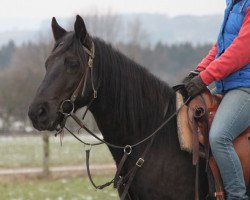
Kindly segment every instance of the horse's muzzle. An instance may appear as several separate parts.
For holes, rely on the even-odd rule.
[[[34,127],[35,128],[40,131],[45,130],[54,130],[56,125],[55,126],[56,117],[57,119],[57,114],[52,115],[50,112],[49,107],[47,103],[41,103],[37,104],[32,104],[29,109],[28,115]]]

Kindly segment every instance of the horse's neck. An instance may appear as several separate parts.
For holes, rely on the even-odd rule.
[[[98,97],[91,108],[91,111],[94,117],[99,129],[103,136],[105,141],[115,145],[124,146],[124,136],[121,129],[120,129],[118,120],[113,118],[116,115],[112,114],[116,111],[111,107],[106,107],[106,105],[102,103],[100,98]],[[120,149],[110,148],[110,151],[117,165],[119,163],[123,154],[123,153]],[[130,145],[130,142],[126,143]]]
[[[153,132],[159,126],[151,125],[150,123],[151,115],[145,116],[143,120],[142,118],[140,123],[147,124],[147,130],[142,131],[148,134],[143,136],[138,133],[134,133],[129,125],[128,125],[126,130],[121,129],[121,125],[122,121],[121,121],[115,117],[117,115],[113,114],[117,111],[113,107],[107,106],[103,104],[101,98],[95,102],[93,107],[92,107],[91,111],[104,138],[108,142],[119,146],[132,145],[140,141]],[[178,147],[177,142],[176,136],[173,135],[176,133],[176,126],[175,119],[173,119],[157,134],[155,139],[157,144],[157,149],[168,148],[173,149],[172,146]],[[123,151],[121,149],[117,149],[110,147],[110,151],[117,165],[120,161],[123,155]],[[143,152],[146,147],[147,142],[137,147],[135,153],[133,150],[133,157],[136,158]],[[163,119],[159,120],[159,124],[163,122]],[[165,119],[166,119],[170,116],[168,115]]]
[[[169,109],[169,105],[172,107],[175,101],[175,96],[169,87],[162,82],[158,80],[142,68],[129,61],[128,59],[119,55],[110,59],[113,61],[107,61],[103,62],[100,56],[104,56],[105,59],[110,56],[104,54],[98,53],[97,57],[99,66],[95,66],[98,71],[98,75],[101,80],[98,91],[98,97],[91,108],[91,111],[96,121],[99,128],[103,135],[105,140],[111,143],[122,146],[129,144],[134,144],[147,136],[155,130],[162,121],[164,117],[167,117],[175,108]],[[118,158],[122,155],[120,150],[118,154],[113,148],[111,151],[114,156]],[[114,73],[114,66],[110,65],[116,65],[115,67],[117,71]],[[119,64],[123,61],[123,67]],[[107,63],[104,65],[100,65],[100,63]],[[115,61],[116,57],[119,61]],[[118,76],[119,78],[112,76]],[[121,98],[117,98],[118,95]]]

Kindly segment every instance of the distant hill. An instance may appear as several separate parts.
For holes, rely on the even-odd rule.
[[[194,44],[201,44],[214,42],[218,33],[221,21],[222,21],[222,16],[217,15],[205,16],[186,16],[168,17],[167,15],[151,14],[125,14],[118,16],[122,19],[122,23],[128,24],[136,20],[139,20],[142,27],[146,32],[148,36],[149,42],[153,45],[160,41],[164,43],[172,44],[177,43],[190,42]],[[10,31],[4,32],[0,30],[0,46],[7,43],[9,40],[13,40],[17,45],[19,45],[24,42],[32,41],[36,41],[40,38],[49,37],[51,36],[50,25],[50,19],[45,19],[41,24],[37,26],[40,30],[32,30],[32,27],[24,26],[28,30],[22,29],[23,30],[18,29],[14,31]],[[127,42],[126,37],[127,32],[124,31],[119,37],[123,42]],[[71,20],[67,18],[61,20],[66,24]],[[35,21],[28,23],[34,24],[37,22]],[[12,25],[15,27],[15,24]],[[13,21],[10,23],[14,23]],[[18,27],[18,23],[16,26]]]
[[[195,44],[204,43],[209,43],[215,41],[220,27],[220,24],[222,20],[222,16],[215,15],[209,16],[179,16],[171,18],[163,15],[154,15],[142,14],[140,15],[133,15],[127,16],[127,20],[132,20],[135,18],[139,19],[143,25],[145,30],[149,32],[151,42],[154,43],[158,42],[159,40],[165,43],[171,43],[169,44],[184,42],[190,42]]]

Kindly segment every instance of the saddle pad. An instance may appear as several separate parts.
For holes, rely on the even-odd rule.
[[[181,150],[183,150],[192,153],[192,132],[188,122],[188,108],[187,106],[183,106],[178,113],[177,118],[177,130],[180,146]],[[178,92],[176,92],[176,106],[177,110],[184,104],[182,95]]]

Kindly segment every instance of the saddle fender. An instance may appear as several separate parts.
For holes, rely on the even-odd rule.
[[[216,95],[212,95],[209,90],[207,90],[195,98],[189,103],[188,108],[188,120],[190,128],[192,132],[193,143],[192,144],[193,160],[193,164],[196,164],[200,155],[204,155],[209,161],[210,167],[214,176],[215,180],[221,179],[219,172],[219,170],[210,152],[209,139],[209,131],[218,107],[222,98],[221,96]],[[241,162],[245,181],[245,183],[248,187],[249,182],[250,164],[250,145],[249,141],[250,135],[250,127],[248,127],[241,135],[234,140],[233,144]],[[217,193],[222,196],[223,191],[221,190],[215,192],[215,197]],[[221,180],[219,180],[220,184],[217,188],[223,188]]]

